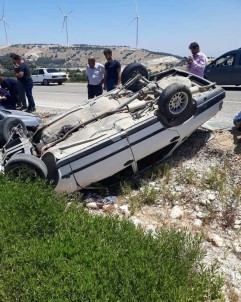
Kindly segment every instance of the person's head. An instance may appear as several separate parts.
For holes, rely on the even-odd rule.
[[[0,75],[0,85],[5,78],[3,75]]]
[[[190,49],[192,54],[196,54],[200,51],[199,44],[197,42],[193,42],[189,45],[189,49]]]
[[[103,53],[105,57],[107,60],[107,61],[112,60],[112,53],[111,49],[104,49]]]
[[[92,56],[88,58],[88,64],[90,68],[94,68],[95,64],[95,58]]]
[[[11,58],[14,63],[20,64],[21,62],[21,57],[19,55],[15,54],[13,54]]]

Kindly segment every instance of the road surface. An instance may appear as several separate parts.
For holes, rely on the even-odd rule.
[[[62,85],[52,84],[48,86],[34,85],[33,94],[35,99],[37,110],[40,112],[48,112],[59,113],[74,106],[78,105],[87,100],[87,84],[79,83],[66,83]],[[222,123],[225,125],[231,125],[232,123],[233,117],[237,112],[241,111],[241,87],[224,87],[226,93],[226,97],[224,100],[223,109],[214,117],[210,120],[218,124]]]

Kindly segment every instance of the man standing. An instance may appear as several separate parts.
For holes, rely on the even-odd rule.
[[[119,61],[113,59],[112,56],[112,51],[109,49],[105,49],[103,52],[104,55],[107,61],[105,64],[105,69],[104,84],[104,88],[108,91],[109,91],[115,88],[120,88],[121,86],[121,65]]]
[[[187,59],[187,64],[188,62],[187,68],[189,72],[198,76],[203,77],[205,68],[208,63],[208,60],[205,54],[201,52],[199,46],[197,42],[192,42],[189,46],[190,51],[191,49],[192,56],[189,56]]]
[[[17,81],[18,98],[19,99],[18,108],[21,110],[25,110],[27,109],[27,105],[25,93],[24,88],[21,82],[19,81]],[[13,59],[13,58],[15,54],[13,53],[11,53],[10,56],[11,59],[13,64],[14,74],[17,70],[18,72],[18,65],[15,65]],[[21,63],[25,62],[24,61],[21,57]]]
[[[103,92],[103,87],[102,87],[104,80],[104,70],[105,70],[103,65],[95,62],[95,58],[93,57],[89,57],[88,60],[88,64],[86,67],[86,74],[88,78],[88,87],[87,85],[88,91],[88,99],[91,99],[102,94]]]
[[[28,107],[26,111],[29,112],[33,112],[36,110],[35,105],[35,104],[32,93],[33,86],[33,82],[31,77],[29,69],[26,63],[24,62],[22,62],[21,58],[19,55],[15,54],[12,59],[16,67],[17,66],[19,67],[15,69],[15,75],[17,78],[22,84],[28,100]]]

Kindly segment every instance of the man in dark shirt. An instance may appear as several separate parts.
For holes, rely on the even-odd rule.
[[[19,81],[17,81],[17,85],[18,95],[19,103],[17,104],[18,108],[18,109],[22,110],[26,110],[27,108],[27,104],[26,100],[25,91],[23,86],[21,82]],[[18,65],[15,65],[13,59],[13,58],[15,55],[16,54],[12,53],[10,55],[11,61],[12,59],[14,73],[18,72]],[[21,57],[21,62],[23,63],[24,61]]]
[[[36,110],[35,105],[34,99],[32,93],[33,86],[33,82],[30,73],[30,71],[26,63],[24,62],[22,62],[21,57],[18,55],[14,55],[12,58],[13,61],[16,66],[18,66],[15,70],[15,75],[17,78],[22,84],[24,88],[28,101],[28,107],[26,111],[28,112],[32,112]]]
[[[18,81],[12,78],[8,77],[0,76],[0,86],[9,92],[17,106],[20,106],[21,104],[20,100],[19,102],[18,89]]]
[[[109,49],[105,49],[103,52],[104,55],[107,61],[105,64],[104,86],[104,88],[108,91],[109,91],[115,88],[120,88],[121,86],[121,65],[119,61],[113,59],[112,56],[112,51]]]

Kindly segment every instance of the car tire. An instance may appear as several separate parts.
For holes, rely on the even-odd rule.
[[[12,117],[8,117],[4,119],[3,119],[0,124],[0,147],[1,147],[7,143],[12,135],[13,135],[13,139],[17,138],[18,136],[15,132],[15,134],[12,133],[14,128],[17,127],[19,128],[19,131],[21,134],[26,136],[28,132],[26,126],[23,121],[17,118]]]
[[[14,155],[13,155],[6,164],[4,168],[4,172],[8,174],[12,177],[14,178],[18,178],[24,181],[28,179],[32,180],[32,181],[37,179],[38,178],[46,179],[48,174],[46,165],[43,161],[35,156],[30,154],[19,153]]]
[[[47,86],[48,84],[49,86],[49,81],[45,79],[43,81],[43,85]]]
[[[58,82],[58,85],[62,85],[64,83],[62,82]]]
[[[121,77],[122,86],[123,85],[129,80],[134,77],[138,74],[140,74],[146,78],[147,80],[148,78],[148,72],[146,68],[146,67],[139,63],[131,63],[127,65],[122,72]],[[131,91],[135,92],[142,88],[142,85],[141,85],[136,82],[136,83],[128,87]]]
[[[165,88],[162,93],[158,100],[158,104],[159,112],[163,115],[168,119],[172,120],[176,120],[177,118],[182,117],[180,120],[184,119],[185,120],[191,117],[194,113],[196,109],[195,103],[194,103],[190,89],[185,85],[177,83],[173,83]]]

